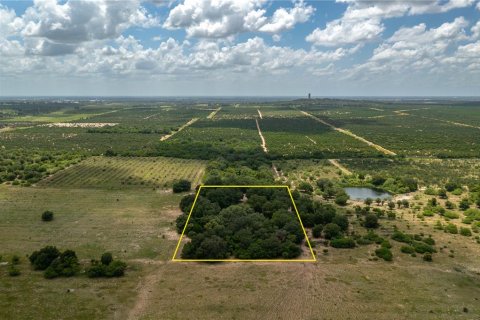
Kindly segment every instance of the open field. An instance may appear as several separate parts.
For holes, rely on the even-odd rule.
[[[124,188],[129,187],[140,188],[144,187],[157,188],[171,188],[172,184],[175,180],[186,179],[192,182],[194,186],[200,183],[205,169],[205,162],[198,160],[176,159],[163,157],[149,158],[97,157],[91,157],[81,162],[41,181],[39,186],[57,187],[66,188]]]

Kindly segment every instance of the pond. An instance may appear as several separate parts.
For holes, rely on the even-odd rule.
[[[364,200],[368,198],[370,198],[374,200],[377,198],[383,199],[387,199],[391,198],[391,194],[387,192],[376,190],[371,188],[363,187],[347,187],[343,189],[345,190],[345,192],[349,195],[351,199],[356,200]]]

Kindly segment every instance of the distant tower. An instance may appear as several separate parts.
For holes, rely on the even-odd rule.
[[[311,99],[311,93],[308,93],[308,99]]]

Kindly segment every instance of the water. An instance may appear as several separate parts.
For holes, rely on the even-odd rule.
[[[358,200],[364,200],[368,198],[375,200],[376,198],[385,199],[391,198],[391,194],[390,193],[369,188],[363,187],[346,187],[348,188],[344,188],[345,192],[349,195],[351,199]]]

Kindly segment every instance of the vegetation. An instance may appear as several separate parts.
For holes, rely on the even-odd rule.
[[[44,211],[41,216],[42,221],[48,222],[53,220],[54,216],[53,212],[48,210],[46,211]]]

